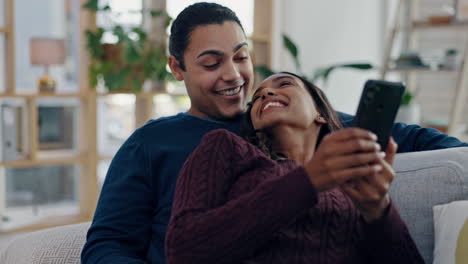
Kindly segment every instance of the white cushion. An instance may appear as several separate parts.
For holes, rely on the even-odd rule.
[[[439,205],[433,207],[434,219],[434,233],[435,237],[434,258],[434,264],[464,264],[468,263],[468,201],[456,201],[447,204]]]

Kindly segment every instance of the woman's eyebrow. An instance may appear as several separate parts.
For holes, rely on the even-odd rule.
[[[282,79],[292,79],[290,80],[295,81],[293,77],[286,75],[282,75],[284,76],[279,76],[277,77],[272,80],[273,82],[277,82],[281,80]],[[264,89],[265,89],[265,87],[261,87],[257,89],[252,96],[254,96],[259,92]]]
[[[273,79],[273,80],[271,81],[276,82],[280,80],[285,78],[290,79],[294,81],[294,78],[290,76],[286,75],[282,75],[284,76],[279,76]]]

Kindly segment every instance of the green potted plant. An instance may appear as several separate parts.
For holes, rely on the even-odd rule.
[[[334,70],[342,68],[347,68],[361,70],[369,70],[374,69],[374,66],[369,63],[347,63],[331,65],[332,66],[321,67],[317,69],[313,72],[312,76],[308,76],[304,74],[301,68],[301,64],[299,60],[299,50],[296,44],[285,34],[283,34],[283,45],[291,56],[294,62],[296,69],[296,73],[307,80],[312,81],[310,82],[315,83],[321,80],[326,84],[330,75]],[[262,77],[266,77],[274,73],[274,71],[264,65],[256,66],[256,70]]]
[[[150,80],[160,84],[167,80],[171,80],[172,76],[166,69],[167,57],[164,47],[158,46],[150,40],[142,25],[126,29],[121,25],[114,23],[109,30],[102,27],[98,27],[94,30],[88,30],[85,32],[87,48],[90,53],[91,60],[89,68],[89,78],[91,87],[95,87],[102,81],[104,85],[109,91],[129,91],[140,92],[145,81]],[[113,12],[109,6],[99,7],[98,0],[90,0],[82,6],[91,12]],[[165,17],[165,27],[169,25],[171,19],[165,12],[157,10],[152,10],[146,11],[144,10],[140,12],[149,12],[150,18]],[[118,40],[114,43],[103,43],[103,36],[105,33],[111,34]]]

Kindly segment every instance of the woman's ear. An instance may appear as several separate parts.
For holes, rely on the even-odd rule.
[[[315,119],[315,122],[319,124],[325,124],[329,123],[327,121],[322,115],[318,114]]]
[[[179,61],[173,56],[171,54],[168,59],[168,64],[175,79],[179,81],[183,81],[184,80],[183,73],[182,75],[183,70],[181,69]]]

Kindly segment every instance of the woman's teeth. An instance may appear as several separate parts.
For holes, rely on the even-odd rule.
[[[239,87],[232,89],[228,89],[216,92],[218,93],[218,94],[230,96],[238,94],[241,90],[241,89],[240,85]]]
[[[279,102],[270,102],[268,103],[264,106],[264,107],[262,111],[266,110],[267,108],[275,106],[276,107],[285,107],[285,105]]]

